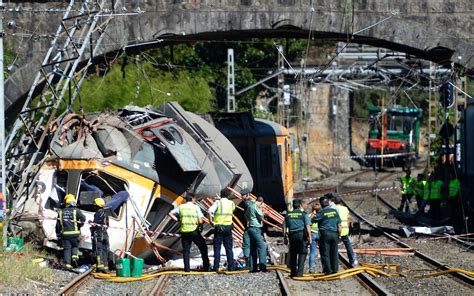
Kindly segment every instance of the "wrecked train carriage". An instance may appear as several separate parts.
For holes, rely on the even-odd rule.
[[[184,193],[191,191],[198,199],[215,195],[227,186],[253,187],[251,176],[244,162],[230,142],[215,128],[198,116],[184,110],[175,102],[156,107],[127,107],[116,114],[89,114],[83,117],[76,114],[66,115],[58,124],[50,144],[50,158],[41,168],[37,177],[37,193],[23,204],[16,204],[17,211],[21,217],[19,223],[27,233],[42,241],[47,246],[56,247],[55,227],[58,208],[65,194],[72,193],[77,197],[77,205],[91,221],[93,217],[93,199],[99,195],[104,197],[116,216],[111,218],[109,231],[111,250],[131,250],[134,254],[150,259],[154,256],[141,233],[133,230],[139,230],[138,223],[149,228],[151,237],[165,247],[159,251],[166,256],[167,247],[177,250],[181,248],[175,237],[158,237],[161,232],[176,233],[179,227],[177,223],[167,217],[168,212],[182,202]],[[86,226],[81,229],[81,248],[91,249],[90,227]]]

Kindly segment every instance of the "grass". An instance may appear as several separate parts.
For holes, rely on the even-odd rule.
[[[34,249],[34,247],[28,243],[23,246],[20,257],[15,256],[4,253],[0,254],[0,289],[4,286],[3,288],[25,288],[27,279],[40,282],[49,283],[54,282],[54,275],[52,270],[47,267],[40,267],[39,265],[31,263],[33,259],[38,258],[45,257],[46,253]],[[2,238],[0,236],[0,246],[3,246]]]

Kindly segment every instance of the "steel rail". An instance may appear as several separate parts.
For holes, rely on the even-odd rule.
[[[379,295],[383,296],[388,295],[392,295],[387,291],[369,276],[364,273],[360,273],[356,275],[358,279],[363,285],[363,286],[375,295]],[[339,253],[339,259],[347,268],[351,268],[352,267],[350,264],[349,260],[343,255]]]
[[[76,277],[57,293],[57,295],[63,295],[67,296],[70,295],[74,295],[79,289],[79,288],[92,278],[92,274],[95,270],[95,267],[90,268],[90,269]]]
[[[163,296],[164,294],[164,287],[165,289],[167,282],[168,284],[169,276],[165,274],[166,275],[161,275],[158,279],[155,285],[150,293],[150,295],[159,296]]]
[[[398,245],[405,248],[412,248],[412,247],[396,238],[396,237],[384,231],[382,228],[370,221],[354,210],[342,199],[342,203],[348,208],[350,212],[360,220],[371,226],[374,229],[378,231],[388,238],[395,242]],[[442,270],[450,270],[449,266],[446,265],[427,255],[418,251],[414,251],[414,255],[433,266]],[[453,272],[449,274],[464,282],[471,285],[474,285],[474,278],[469,277],[461,273],[457,272]]]

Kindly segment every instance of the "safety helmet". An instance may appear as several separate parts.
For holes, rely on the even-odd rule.
[[[73,194],[68,194],[66,195],[64,200],[66,204],[71,204],[76,202],[75,197]]]
[[[97,198],[94,200],[94,204],[97,205],[97,206],[102,208],[105,207],[105,200],[102,198]]]

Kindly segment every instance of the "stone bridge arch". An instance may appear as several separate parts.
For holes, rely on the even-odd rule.
[[[177,42],[191,35],[195,38],[218,38],[282,37],[307,38],[310,29],[314,38],[347,39],[347,32],[356,32],[368,28],[362,32],[351,37],[352,42],[365,43],[407,52],[421,58],[444,63],[449,61],[451,50],[431,51],[424,50],[442,46],[455,51],[456,61],[471,67],[474,63],[472,43],[474,39],[474,3],[470,0],[422,0],[416,1],[404,0],[256,0],[132,0],[118,2],[118,6],[127,8],[117,12],[145,11],[137,16],[115,17],[107,30],[107,36],[102,50],[103,54],[126,48],[131,51],[144,49],[150,46],[158,46],[156,42]],[[49,39],[31,40],[21,42],[15,38],[8,40],[9,33],[14,32],[15,28],[7,29],[7,47],[18,52],[18,57],[6,85],[6,108],[21,105],[21,99],[29,89],[46,50],[49,46]],[[30,17],[20,18],[18,13],[11,12],[5,14],[5,19],[16,19],[18,26],[31,31],[54,32],[60,21],[61,14],[34,14]],[[18,5],[27,5],[34,8],[59,7],[67,1],[20,1],[11,1],[9,8]],[[378,22],[395,13],[393,17],[374,26]]]

